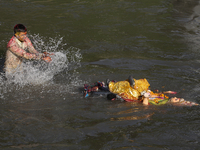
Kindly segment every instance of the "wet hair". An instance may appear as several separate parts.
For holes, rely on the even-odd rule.
[[[27,31],[26,27],[22,24],[16,24],[14,27],[14,33],[21,32],[27,32]]]

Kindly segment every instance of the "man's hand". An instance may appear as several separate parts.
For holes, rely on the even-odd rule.
[[[52,59],[50,58],[52,57],[47,56],[42,58],[44,61],[49,63],[49,61],[50,63]]]
[[[48,63],[52,61],[51,57],[48,57],[55,54],[53,53],[44,52],[43,55],[42,60],[43,60]]]
[[[43,52],[44,57],[50,56],[55,54],[53,53]]]

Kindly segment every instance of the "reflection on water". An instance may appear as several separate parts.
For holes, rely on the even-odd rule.
[[[130,120],[136,120],[147,119],[153,115],[154,113],[150,114],[149,114],[141,116],[135,115],[137,116],[130,116],[115,118],[111,118],[111,121],[117,121]]]

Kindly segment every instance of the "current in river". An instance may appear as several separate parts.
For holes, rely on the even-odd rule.
[[[200,126],[199,107],[177,107],[168,105],[147,107],[133,102],[110,101],[103,97],[97,97],[83,98],[83,85],[105,80],[107,79],[120,81],[126,80],[130,74],[136,79],[146,78],[149,82],[152,89],[156,89],[161,91],[170,90],[178,92],[177,96],[200,104],[200,68],[199,52],[200,44],[200,0],[194,0],[68,0],[0,0],[0,104],[0,149],[9,150],[23,149],[74,150],[156,150],[166,149],[171,150],[183,150],[200,149]],[[40,61],[23,61],[24,73],[18,75],[11,81],[6,79],[3,69],[7,44],[13,35],[13,26],[18,23],[24,24],[28,30],[28,36],[38,52],[51,52],[55,53],[50,64]]]

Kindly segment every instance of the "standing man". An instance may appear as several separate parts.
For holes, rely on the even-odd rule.
[[[39,53],[33,46],[31,42],[27,36],[27,31],[26,27],[22,24],[18,24],[14,26],[14,35],[8,43],[7,48],[5,65],[5,69],[6,75],[9,74],[13,74],[16,70],[21,68],[21,66],[23,59],[28,59],[43,60],[47,62],[49,62],[51,61],[51,57],[47,56],[48,53]]]

